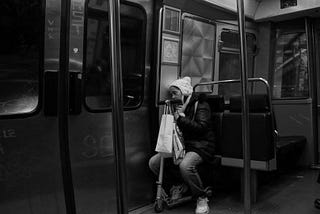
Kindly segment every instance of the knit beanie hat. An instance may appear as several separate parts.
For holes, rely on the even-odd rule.
[[[183,79],[178,79],[172,82],[169,86],[169,87],[174,86],[180,89],[182,93],[182,95],[187,96],[191,95],[193,91],[193,88],[191,84],[191,78],[187,76],[185,77],[181,78]]]

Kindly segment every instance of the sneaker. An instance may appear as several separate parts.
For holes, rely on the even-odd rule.
[[[209,214],[209,210],[208,201],[209,201],[207,197],[199,197],[197,201],[197,206],[195,212],[197,214]]]
[[[171,197],[171,201],[174,201],[182,198],[183,193],[187,192],[188,188],[185,184],[181,184],[183,185],[172,186],[171,190],[170,188]]]

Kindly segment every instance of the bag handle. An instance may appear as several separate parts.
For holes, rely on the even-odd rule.
[[[196,113],[198,105],[198,101],[196,101],[195,104],[194,113],[192,119],[193,120],[194,120]]]
[[[166,101],[164,109],[164,114],[171,114],[171,105],[168,101],[167,103]]]

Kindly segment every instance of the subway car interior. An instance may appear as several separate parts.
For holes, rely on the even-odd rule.
[[[154,155],[165,101],[170,99],[168,85],[178,78],[189,76],[196,94],[205,94],[211,110],[211,118],[216,139],[215,162],[209,166],[199,166],[199,174],[208,190],[210,213],[305,214],[320,213],[320,204],[315,203],[320,196],[319,174],[320,128],[320,0],[85,0],[0,0],[0,214],[48,214],[159,213],[194,213],[196,203],[191,197],[174,204],[164,198],[156,199],[158,179],[149,168],[148,161]],[[162,183],[166,183],[165,175]]]

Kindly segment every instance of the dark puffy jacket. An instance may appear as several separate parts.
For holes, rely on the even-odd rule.
[[[193,94],[188,105],[187,106],[185,112],[186,117],[179,117],[177,121],[177,125],[183,134],[186,152],[193,151],[200,155],[204,160],[208,162],[212,162],[214,158],[215,148],[215,137],[212,126],[211,116],[211,112],[209,104],[204,100],[206,100],[205,96],[201,95],[202,96],[197,96]],[[195,103],[198,101],[196,112],[195,111]],[[192,121],[192,119],[195,112],[195,116]]]

